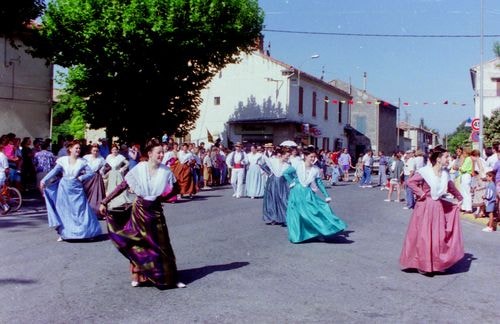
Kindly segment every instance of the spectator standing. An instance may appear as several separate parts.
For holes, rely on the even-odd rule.
[[[340,167],[342,171],[343,181],[349,181],[349,170],[350,168],[354,168],[352,164],[352,160],[347,148],[344,148],[338,159]]]
[[[416,170],[415,165],[414,154],[414,150],[408,150],[405,155],[404,167],[403,171],[404,175],[405,187],[405,194],[406,192],[405,201],[406,203],[403,209],[413,209],[415,204],[415,200],[413,192],[410,186],[408,186],[408,181],[414,174]]]
[[[382,190],[386,189],[387,179],[387,169],[389,161],[388,157],[384,155],[384,151],[380,151],[378,152],[379,160],[379,167],[377,181],[378,179],[378,186],[381,186],[380,190]]]
[[[371,182],[371,177],[373,161],[373,152],[369,149],[364,155],[362,158],[363,173],[360,185],[363,188],[370,188],[372,187]]]
[[[40,182],[51,169],[55,166],[56,158],[52,152],[48,151],[49,146],[49,142],[45,141],[41,143],[41,151],[35,153],[33,160],[35,170],[36,174],[36,181],[37,187],[40,187]]]

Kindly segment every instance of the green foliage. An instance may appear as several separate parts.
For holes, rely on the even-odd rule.
[[[493,51],[496,56],[496,57],[500,57],[500,42],[498,41],[496,41],[493,46]]]
[[[40,38],[32,43],[37,56],[46,57],[53,63],[66,67],[78,66],[79,76],[74,78],[73,94],[85,98],[87,109],[85,117],[93,128],[106,127],[109,135],[132,139],[142,139],[165,132],[183,135],[193,128],[199,114],[200,92],[217,72],[226,65],[237,61],[237,54],[250,51],[262,28],[263,14],[256,0],[52,0],[49,4],[43,19],[43,27],[40,31]]]
[[[61,83],[64,83],[66,86],[62,93],[59,95],[53,108],[53,123],[52,138],[58,138],[59,135],[71,135],[78,139],[82,139],[85,137],[86,123],[85,119],[87,110],[87,106],[85,100],[75,93],[75,83],[81,78],[82,68],[78,66],[68,70],[68,74],[62,78]]]
[[[471,133],[471,128],[465,126],[465,122],[462,122],[453,133],[447,136],[446,143],[447,147],[450,152],[455,152],[456,148],[459,147],[471,147],[470,135]]]
[[[484,118],[484,144],[486,147],[491,146],[496,142],[500,142],[500,107],[492,112],[491,118]]]
[[[0,6],[0,36],[5,36],[9,38],[15,34],[24,31],[31,21],[39,17],[42,13],[45,7],[44,0],[4,0]]]

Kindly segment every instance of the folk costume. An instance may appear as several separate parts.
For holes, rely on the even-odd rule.
[[[197,191],[195,181],[192,168],[195,163],[194,155],[190,152],[183,152],[182,150],[177,153],[178,163],[171,165],[171,169],[173,172],[179,188],[179,194],[184,195],[193,196]]]
[[[103,177],[108,180],[105,182],[106,186],[106,195],[110,194],[123,180],[123,176],[127,169],[129,164],[127,160],[123,155],[119,154],[117,155],[109,154],[106,158],[106,162],[110,167],[110,171]],[[108,207],[108,208],[112,209],[117,208],[121,208],[125,205],[131,204],[133,197],[128,191],[124,191],[120,196],[113,200]]]
[[[264,158],[265,166],[264,170],[268,170],[268,176],[265,187],[263,202],[263,220],[268,224],[273,224],[284,225],[286,221],[287,205],[290,188],[286,180],[283,176],[284,171],[291,166],[287,163],[282,161],[277,157],[273,157],[269,158]]]
[[[260,166],[262,163],[263,155],[260,153],[251,153],[247,154],[248,164],[248,168],[245,182],[246,196],[253,198],[259,197],[263,197],[264,195],[265,182],[262,170]]]
[[[118,249],[130,262],[132,273],[139,283],[149,281],[158,286],[171,286],[177,283],[177,270],[175,256],[170,241],[168,230],[163,212],[162,203],[175,180],[172,172],[164,165],[160,165],[153,175],[150,170],[147,162],[141,162],[125,176],[125,180],[101,202],[105,205],[109,203],[129,187],[136,195],[130,212],[118,213],[111,213],[107,218],[109,238]]]
[[[298,162],[295,167],[290,167],[284,171],[283,175],[291,187],[288,199],[286,220],[288,229],[289,239],[292,243],[299,243],[311,239],[328,237],[340,232],[346,228],[346,224],[334,214],[328,203],[316,194],[319,190],[329,202],[330,198],[325,188],[320,175],[320,170],[317,166],[306,167],[305,162]]]
[[[105,159],[100,156],[95,157],[91,154],[88,154],[83,157],[87,162],[90,169],[93,174],[93,176],[85,180],[84,184],[84,188],[90,205],[97,217],[101,218],[99,211],[99,206],[106,193],[105,186],[103,178],[103,174],[105,173],[105,167],[106,163]]]
[[[443,199],[448,191],[459,200],[464,199],[451,180],[449,174],[443,169],[440,176],[436,175],[432,166],[429,165],[418,170],[414,176],[409,179],[408,184],[417,197],[421,197],[417,201],[409,223],[400,258],[400,264],[402,269],[417,269],[424,272],[443,272],[464,257],[464,253],[459,206]]]
[[[82,182],[94,175],[85,159],[77,158],[74,164],[70,164],[70,156],[65,156],[60,158],[56,161],[56,165],[40,182],[46,186],[44,192],[47,209],[49,227],[54,227],[62,239],[81,239],[92,238],[102,234],[99,222],[87,199]],[[63,176],[50,184],[48,183],[59,176]]]
[[[248,163],[248,159],[246,153],[242,151],[234,151],[230,153],[226,158],[226,162],[227,166],[231,169],[231,177],[230,182],[234,190],[233,197],[239,198],[243,196],[244,192],[244,185],[243,183],[245,175],[245,168]]]

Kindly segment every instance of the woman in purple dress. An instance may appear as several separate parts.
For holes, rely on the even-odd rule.
[[[166,191],[170,192],[174,177],[170,169],[161,163],[164,155],[161,143],[155,139],[151,139],[146,147],[148,161],[141,162],[127,173],[123,182],[101,202],[100,212],[106,215],[106,205],[118,195],[129,187],[136,195],[131,212],[118,215],[107,215],[109,237],[121,253],[129,260],[131,265],[132,279],[131,285],[135,287],[149,282],[161,288],[186,287],[183,283],[178,281],[175,256],[171,245],[168,230],[163,212],[162,202],[169,197]]]
[[[463,199],[446,170],[449,162],[449,154],[443,147],[439,146],[432,150],[429,159],[431,164],[419,169],[408,181],[408,185],[418,198],[411,217],[400,257],[400,264],[402,269],[417,269],[420,273],[429,275],[435,272],[443,272],[464,257],[464,251],[460,218],[460,205]],[[448,192],[458,199],[458,205],[445,199]]]

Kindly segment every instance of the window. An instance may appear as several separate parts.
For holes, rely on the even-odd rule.
[[[496,96],[500,96],[500,79],[496,79]]]
[[[322,145],[322,149],[326,151],[330,150],[329,149],[329,138],[327,137],[323,137]]]
[[[316,117],[316,103],[317,95],[315,91],[313,91],[312,96],[312,117]]]
[[[298,114],[303,114],[303,101],[304,91],[303,87],[299,87],[299,95],[298,110]]]
[[[221,102],[220,97],[214,97],[214,105],[220,105]]]
[[[338,122],[341,123],[342,123],[342,102],[339,102],[338,117]]]
[[[328,120],[328,96],[325,96],[324,101],[324,120]]]

